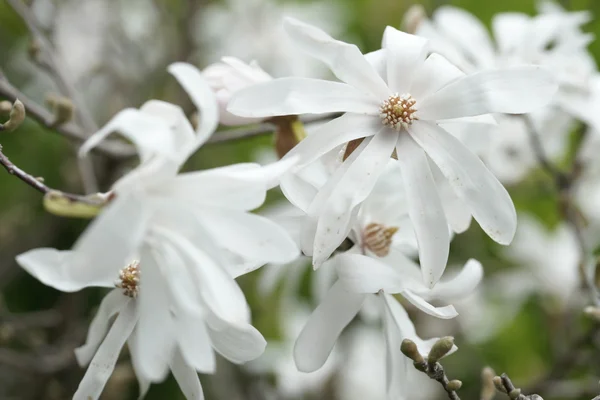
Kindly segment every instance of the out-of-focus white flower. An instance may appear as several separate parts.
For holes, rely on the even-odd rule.
[[[256,62],[251,62],[249,65],[234,57],[223,57],[221,61],[210,65],[201,72],[215,93],[220,109],[220,122],[225,125],[242,125],[260,121],[261,119],[246,118],[235,116],[227,111],[228,104],[233,94],[243,88],[259,83],[271,80],[272,78],[269,74],[262,70]]]
[[[200,111],[201,119],[196,133],[180,108],[167,103],[154,101],[145,104],[140,110],[132,109],[122,111],[82,147],[83,154],[113,132],[120,132],[138,147],[141,164],[114,184],[109,205],[90,225],[69,253],[50,249],[37,249],[18,256],[18,263],[43,283],[64,291],[75,291],[90,286],[111,287],[121,268],[133,259],[138,260],[141,268],[139,295],[134,303],[111,305],[112,315],[121,310],[124,316],[107,335],[102,345],[102,332],[90,331],[89,345],[102,351],[98,353],[102,363],[92,362],[88,372],[89,379],[82,381],[79,392],[84,399],[98,397],[116,362],[116,354],[135,326],[137,337],[130,346],[139,361],[136,372],[142,382],[155,382],[164,379],[168,370],[183,366],[180,362],[173,363],[180,353],[189,368],[183,372],[188,378],[195,377],[192,399],[202,396],[195,370],[209,372],[214,349],[233,362],[243,362],[259,357],[266,344],[260,333],[250,324],[250,312],[243,293],[233,278],[270,262],[288,263],[298,256],[297,246],[284,229],[265,218],[248,212],[262,204],[275,179],[289,167],[285,162],[263,167],[256,164],[241,164],[209,170],[177,174],[181,165],[213,132],[218,123],[218,109],[212,91],[195,68],[186,64],[174,64],[168,69],[182,84]],[[99,318],[107,321],[110,316],[99,314]],[[117,295],[109,294],[108,301]]]
[[[234,56],[244,60],[255,60],[266,70],[275,76],[322,76],[326,71],[321,64],[303,55],[294,48],[285,34],[280,21],[285,16],[292,16],[308,21],[337,34],[341,33],[345,18],[343,9],[334,2],[317,1],[301,4],[281,4],[272,0],[227,0],[222,4],[212,4],[199,10],[196,36],[199,40],[203,55],[207,61],[213,62],[224,56]]]
[[[323,61],[344,83],[302,78],[282,78],[256,85],[239,92],[230,102],[229,111],[243,117],[261,117],[338,112],[345,113],[299,143],[286,157],[302,156],[298,168],[310,164],[329,151],[347,142],[363,139],[361,143],[335,172],[310,205],[308,230],[316,229],[313,251],[313,263],[316,268],[323,263],[346,237],[356,216],[357,207],[370,193],[395,148],[407,193],[410,216],[418,239],[422,272],[429,286],[433,286],[443,272],[448,257],[449,235],[444,211],[430,167],[435,163],[458,197],[490,237],[502,244],[510,244],[516,228],[516,214],[509,194],[478,158],[453,136],[438,126],[438,122],[462,118],[487,122],[486,113],[525,113],[547,104],[557,88],[549,73],[538,67],[528,66],[484,71],[467,76],[438,54],[428,55],[428,41],[387,27],[384,35],[383,49],[369,56],[371,64],[355,46],[335,40],[317,28],[288,18],[285,23],[286,30],[298,48]],[[293,204],[295,195],[303,196],[302,189],[288,186],[283,190]]]

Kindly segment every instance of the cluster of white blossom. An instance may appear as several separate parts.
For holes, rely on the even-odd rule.
[[[152,382],[162,382],[171,371],[188,400],[204,398],[197,373],[215,373],[215,351],[234,363],[247,363],[251,371],[274,370],[280,377],[283,393],[292,396],[316,388],[338,370],[343,399],[386,397],[393,400],[428,397],[409,359],[399,351],[402,340],[411,339],[425,358],[438,338],[420,338],[405,307],[445,320],[455,318],[461,310],[460,325],[468,332],[489,335],[501,320],[481,311],[483,266],[473,258],[458,272],[444,277],[452,238],[470,228],[472,218],[493,241],[507,246],[507,257],[533,268],[510,272],[483,286],[500,287],[502,280],[520,282],[511,299],[515,312],[530,292],[540,290],[565,301],[579,283],[577,243],[566,225],[549,235],[530,215],[519,217],[505,185],[517,183],[537,166],[528,131],[534,128],[550,158],[563,157],[570,127],[580,121],[591,127],[590,141],[596,141],[600,121],[595,109],[600,94],[597,69],[586,49],[591,38],[580,29],[590,15],[565,11],[552,3],[544,3],[537,17],[514,13],[496,15],[492,23],[494,42],[483,24],[462,9],[440,6],[430,19],[418,19],[414,34],[386,27],[380,49],[363,55],[357,46],[334,39],[319,28],[289,17],[282,21],[286,44],[263,42],[266,52],[280,63],[287,60],[278,51],[311,57],[329,68],[337,80],[293,76],[274,78],[255,62],[246,63],[231,55],[201,71],[189,64],[175,63],[168,70],[185,90],[198,110],[199,121],[195,129],[179,106],[151,99],[139,109],[122,110],[80,148],[81,158],[113,132],[119,133],[136,145],[141,163],[111,186],[108,204],[69,251],[34,249],[17,257],[20,265],[43,283],[68,293],[92,286],[111,287],[90,326],[86,343],[75,352],[80,365],[89,365],[74,399],[98,399],[126,342],[143,397]],[[309,114],[333,115],[331,121],[312,129],[281,160],[265,165],[247,163],[194,172],[178,172],[187,159],[212,136],[218,125],[241,125]],[[263,294],[271,292],[280,281],[285,280],[281,320],[285,321],[283,343],[262,355],[268,343],[252,325],[247,301],[235,278],[266,265],[260,281]],[[294,299],[303,278],[305,260],[312,260],[313,295],[321,303],[311,312],[310,306]],[[600,187],[591,167],[578,191],[583,208],[600,194]],[[288,202],[276,212],[251,213],[265,202],[267,191],[279,186]],[[360,336],[335,346],[345,328]],[[358,314],[364,325],[347,327]],[[243,41],[230,51],[244,50]],[[590,165],[598,164],[590,151]]]

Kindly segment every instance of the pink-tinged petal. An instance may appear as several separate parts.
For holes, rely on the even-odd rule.
[[[89,366],[73,397],[74,400],[81,400],[98,399],[113,371],[122,348],[135,327],[137,319],[137,309],[135,300],[130,300],[120,312],[112,326],[108,334],[98,349]]]
[[[315,268],[321,265],[345,239],[351,227],[351,223],[356,213],[355,207],[359,206],[366,197],[370,194],[378,179],[384,171],[397,141],[397,133],[384,127],[380,132],[373,137],[356,159],[351,164],[332,192],[319,218],[315,235],[313,258],[313,264]]]
[[[450,237],[443,207],[429,166],[429,162],[426,153],[407,135],[401,135],[398,141],[397,148],[398,160],[401,166],[402,176],[405,186],[409,209],[409,215],[412,221],[419,248],[419,255],[423,280],[429,287],[433,287],[444,272],[448,258]]]
[[[500,53],[507,53],[514,50],[523,45],[523,41],[529,25],[530,17],[523,13],[507,12],[505,13],[499,13],[494,16],[492,20],[492,31]]]
[[[482,228],[492,239],[501,244],[508,245],[512,240],[516,231],[517,219],[515,208],[508,192],[486,167],[480,159],[472,153],[457,139],[433,123],[417,121],[411,125],[410,133],[413,138],[427,153],[430,158],[435,162],[454,190],[457,195],[470,209],[473,216],[478,222]]]
[[[337,82],[305,78],[281,78],[275,80],[251,86],[234,94],[229,104],[228,111],[236,115],[246,117],[262,117],[266,118],[274,116],[308,114],[321,114],[335,112],[348,112],[367,115],[379,115],[379,104],[377,100],[347,84]]]
[[[125,305],[129,302],[130,298],[124,295],[122,289],[114,289],[105,296],[101,302],[99,307],[89,327],[85,344],[75,350],[75,355],[79,365],[84,366],[90,363],[94,355],[104,339],[109,329],[111,318],[126,306]]]
[[[73,281],[69,278],[73,267],[71,253],[70,251],[61,251],[51,248],[39,248],[23,253],[16,257],[17,263],[30,274],[44,284],[64,292],[74,292],[80,290],[85,287],[94,286],[113,287],[115,279],[117,275],[113,275],[113,277],[105,276],[104,279],[93,282],[79,281]]]
[[[456,317],[458,314],[454,307],[455,306],[450,305],[441,307],[436,307],[432,305],[426,301],[420,296],[415,294],[409,290],[406,290],[401,293],[403,297],[416,307],[422,311],[432,316],[442,319],[450,319]]]
[[[470,59],[474,60],[477,65],[481,68],[488,67],[494,63],[495,53],[494,47],[487,30],[483,23],[473,15],[459,8],[450,6],[442,6],[437,9],[434,14],[434,19],[436,24],[446,37],[463,50]]]
[[[169,306],[171,301],[167,288],[164,284],[165,277],[161,272],[161,265],[165,265],[160,255],[153,248],[145,247],[141,251],[140,264],[140,273],[139,294],[137,298],[140,312],[140,316],[137,328],[137,352],[139,356],[140,374],[146,379],[153,382],[159,382],[165,379],[169,369],[169,363],[175,347],[173,318]]]
[[[119,193],[89,226],[75,244],[70,259],[69,278],[73,284],[79,284],[89,286],[106,286],[107,281],[116,279],[120,270],[131,262],[144,238],[146,231],[149,214],[147,204],[142,197],[143,195],[134,189],[127,193]]]
[[[411,82],[423,64],[427,56],[428,48],[428,40],[420,37],[402,32],[388,25],[384,32],[382,46],[386,51],[387,61],[387,83],[392,92],[396,92],[400,94],[407,93],[410,86]]]
[[[461,198],[459,198],[452,187],[449,182],[444,176],[437,165],[431,160],[431,159],[429,164],[433,175],[444,210],[447,220],[447,221],[453,232],[458,233],[464,233],[470,226],[472,218],[470,209]]]
[[[200,146],[213,134],[219,123],[219,115],[218,104],[214,94],[208,83],[197,68],[190,64],[178,62],[170,65],[167,69],[178,81],[183,88],[187,93],[199,112],[199,123],[196,132],[197,132],[196,143],[189,150],[190,153]]]
[[[465,73],[459,69],[442,56],[436,53],[432,53],[427,58],[420,69],[417,70],[410,85],[409,92],[415,99],[424,99],[444,86],[455,80],[465,76]]]
[[[291,262],[300,255],[296,244],[284,228],[268,219],[258,215],[237,211],[223,211],[215,209],[198,212],[196,216],[219,245],[240,256],[245,260],[258,262],[258,266],[271,262],[281,264]],[[243,271],[246,273],[251,271]]]
[[[199,372],[213,374],[216,369],[216,360],[208,330],[203,319],[202,315],[184,312],[180,311],[176,318],[176,327],[179,347],[183,353],[183,357],[187,364]]]
[[[299,372],[313,372],[322,367],[325,363],[343,329],[348,325],[357,314],[365,299],[365,295],[348,292],[340,282],[336,282],[321,303],[312,314],[298,337],[294,349],[294,359]]]
[[[427,97],[417,105],[418,109],[418,115],[421,120],[438,120],[474,116],[491,113],[498,113],[521,114],[531,112],[548,104],[557,90],[558,86],[552,74],[541,66],[521,66],[511,68],[481,71],[453,81],[436,92]]]
[[[284,158],[289,158],[297,156],[302,157],[296,166],[300,168],[313,162],[338,146],[359,138],[369,137],[374,135],[381,130],[381,121],[379,117],[366,116],[347,113],[331,121],[317,129],[288,152]]]
[[[358,254],[341,254],[336,256],[333,260],[337,270],[339,281],[346,290],[357,293],[370,294],[375,294],[382,290],[387,293],[398,293],[404,290],[408,282],[405,281],[403,276],[400,271],[404,265],[401,263],[392,266],[373,258]],[[404,259],[404,264],[412,264],[408,259]]]
[[[170,362],[170,369],[182,392],[187,400],[204,400],[204,397],[200,381],[197,373],[191,365],[187,364],[180,350],[178,348],[174,353],[171,361]]]
[[[209,333],[214,349],[231,362],[241,364],[255,359],[259,357],[264,353],[267,343],[259,331],[249,324],[232,324],[225,326],[220,330],[209,329]]]
[[[462,299],[472,294],[483,278],[483,269],[479,261],[473,259],[469,259],[461,271],[451,279],[445,280],[440,282],[432,289],[428,293],[424,293],[424,297],[428,299],[437,299],[448,302],[451,302]]]
[[[386,98],[389,94],[389,90],[381,77],[368,62],[358,48],[354,45],[336,40],[321,30],[292,18],[285,18],[283,27],[299,49],[325,63],[340,80],[347,83],[363,92],[372,94],[376,98]]]

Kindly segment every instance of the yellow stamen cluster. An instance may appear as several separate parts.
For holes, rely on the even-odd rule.
[[[406,129],[413,121],[418,119],[416,114],[416,110],[415,106],[416,102],[410,94],[404,94],[402,95],[394,94],[382,103],[380,107],[380,115],[383,124],[389,126],[398,131],[402,129]]]
[[[126,267],[121,270],[119,274],[119,279],[115,283],[115,287],[123,289],[123,294],[132,298],[136,298],[138,294],[139,288],[139,280],[140,274],[139,261],[134,261]]]
[[[389,254],[393,235],[398,231],[399,227],[387,227],[379,223],[370,223],[364,228],[363,235],[363,243],[365,247],[379,257],[384,257]]]

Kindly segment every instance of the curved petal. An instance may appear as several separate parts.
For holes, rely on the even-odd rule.
[[[202,76],[201,72],[195,66],[185,63],[179,62],[170,65],[167,69],[178,81],[183,88],[188,94],[190,98],[199,111],[199,124],[196,131],[197,135],[195,145],[190,148],[190,152],[192,152],[206,141],[213,134],[219,123],[219,114],[218,105],[214,94],[208,83]]]
[[[215,350],[230,361],[238,364],[247,362],[256,359],[264,353],[267,343],[259,331],[249,324],[238,324],[234,325],[230,325],[218,330],[209,328],[208,332]]]
[[[432,53],[427,58],[419,69],[415,72],[414,77],[410,85],[409,92],[415,99],[424,99],[444,86],[455,80],[465,76],[465,73],[455,66],[442,56],[436,53]],[[416,106],[419,107],[419,102]]]
[[[282,227],[266,218],[258,215],[236,211],[222,211],[214,209],[197,213],[197,217],[204,225],[206,229],[214,238],[219,245],[249,261],[256,261],[260,266],[269,262],[282,264],[293,261],[300,255],[296,243]]]
[[[379,76],[387,78],[387,49],[381,49],[365,54],[364,56],[367,60],[375,70]]]
[[[450,240],[448,227],[443,207],[429,166],[429,162],[424,151],[407,135],[401,135],[397,147],[398,160],[401,166],[402,176],[405,186],[409,209],[409,213],[418,242],[420,263],[424,282],[431,287],[437,282],[445,270],[448,257]]]
[[[204,397],[200,381],[198,375],[192,366],[188,365],[185,361],[180,349],[176,349],[170,362],[170,367],[171,371],[186,399],[189,400],[204,400]]]
[[[338,146],[359,138],[369,137],[374,135],[381,130],[382,125],[379,117],[366,116],[347,113],[335,119],[320,127],[304,139],[285,155],[284,159],[290,157],[300,156],[300,159],[296,166],[298,168],[308,165]]]
[[[251,86],[234,94],[228,106],[228,111],[236,115],[246,117],[266,117],[306,114],[321,114],[333,112],[349,112],[367,115],[379,115],[379,104],[377,100],[349,85],[344,83],[305,78],[281,78],[275,80]]]
[[[180,312],[176,317],[176,329],[178,340],[179,348],[186,363],[192,367],[197,371],[210,374],[214,373],[216,369],[216,359],[213,351],[211,338],[202,316],[195,314],[184,312]]]
[[[429,160],[430,169],[433,175],[444,210],[448,224],[455,233],[464,233],[470,226],[472,218],[470,208],[457,195],[447,179],[444,176],[437,165],[430,159]]]
[[[492,20],[492,31],[500,53],[507,53],[514,50],[523,44],[523,38],[529,24],[530,17],[523,13],[507,12],[505,13],[499,13],[494,16]]]
[[[118,313],[129,302],[130,298],[124,295],[121,289],[114,289],[105,296],[101,302],[95,315],[89,327],[85,344],[75,350],[75,355],[79,365],[84,366],[90,363],[99,346],[100,346],[108,331],[111,317]]]
[[[436,286],[427,293],[424,294],[426,298],[433,299],[438,299],[449,302],[462,299],[472,294],[483,278],[483,269],[480,262],[470,258],[459,273],[451,279],[439,282]]]
[[[296,340],[294,348],[294,359],[299,372],[314,372],[324,365],[341,332],[357,314],[365,299],[364,295],[352,293],[345,290],[340,282],[336,282],[321,303],[312,314]]]
[[[387,62],[387,83],[392,92],[396,92],[400,94],[407,93],[412,80],[422,66],[427,56],[428,46],[428,40],[424,38],[402,32],[388,25],[384,31],[382,47],[386,50]]]
[[[426,98],[418,106],[418,115],[421,120],[436,120],[465,117],[491,113],[521,114],[530,112],[549,104],[558,87],[552,73],[540,66],[522,66],[511,68],[481,71],[453,81],[436,92]]]
[[[387,86],[380,75],[374,69],[356,46],[343,42],[334,39],[318,28],[288,17],[284,21],[284,27],[287,33],[292,39],[297,47],[301,50],[325,63],[340,80],[366,93],[370,93],[376,98],[387,98],[390,94]]]
[[[139,392],[138,396],[138,400],[144,399],[151,385],[151,381],[149,380],[140,373],[141,369],[138,351],[139,351],[139,347],[137,343],[137,336],[138,334],[137,329],[134,329],[129,338],[127,343],[130,356],[131,363],[135,374],[138,381]]]
[[[516,231],[517,219],[515,208],[509,194],[502,185],[486,167],[480,159],[472,153],[457,139],[433,123],[418,121],[411,126],[410,133],[415,140],[427,153],[440,169],[457,195],[471,210],[472,215],[478,222],[482,228],[492,239],[501,244],[508,245],[512,240]]]
[[[442,6],[437,9],[434,14],[434,19],[438,28],[442,30],[445,36],[459,46],[471,59],[475,60],[477,65],[481,68],[490,67],[494,61],[494,48],[487,30],[483,23],[472,14],[460,8],[449,6]]]
[[[135,300],[131,300],[125,306],[119,314],[112,326],[108,334],[98,349],[89,366],[73,397],[74,400],[81,400],[98,399],[105,385],[113,371],[122,348],[136,325],[137,317],[137,309]]]
[[[64,292],[74,292],[80,290],[85,287],[91,286],[88,282],[82,281],[70,281],[70,270],[72,267],[70,251],[61,251],[51,248],[39,248],[21,254],[16,257],[17,263],[30,274],[44,284]],[[94,282],[99,286],[110,287],[114,286],[116,275],[111,278],[106,277],[102,282]]]
[[[410,363],[410,359],[402,354],[399,350],[403,339],[412,337],[401,329],[401,326],[406,325],[412,326],[412,323],[403,308],[399,307],[395,299],[388,295],[383,295],[384,309],[384,314],[383,321],[386,350],[386,385],[388,398],[393,399],[404,399],[405,387],[409,383],[407,380],[407,373],[409,368],[415,368]],[[402,312],[401,313],[395,312],[398,307]],[[390,306],[396,305],[393,309]]]
[[[340,254],[335,257],[337,271],[340,284],[347,290],[355,293],[368,294],[375,294],[382,290],[386,293],[399,293],[403,291],[408,283],[399,271],[403,268],[402,264],[391,266],[370,257],[359,254]],[[405,259],[406,264],[412,264],[409,260]]]
[[[315,269],[326,260],[345,239],[350,229],[352,220],[356,213],[355,208],[370,194],[378,179],[385,170],[397,140],[397,133],[384,127],[380,132],[373,137],[360,154],[351,164],[332,192],[319,218],[315,235],[313,255],[313,264]]]
[[[413,293],[409,290],[406,290],[401,293],[403,297],[416,307],[422,311],[432,316],[443,319],[450,319],[456,317],[458,314],[453,305],[449,305],[441,307],[435,307],[426,301],[421,297]]]
[[[73,283],[78,282],[87,286],[105,286],[108,281],[116,279],[120,270],[131,262],[137,251],[144,237],[146,231],[149,213],[147,204],[140,194],[133,191],[129,193],[118,193],[116,197],[88,227],[75,244],[72,253],[71,261],[72,265],[69,269],[69,278]]]

